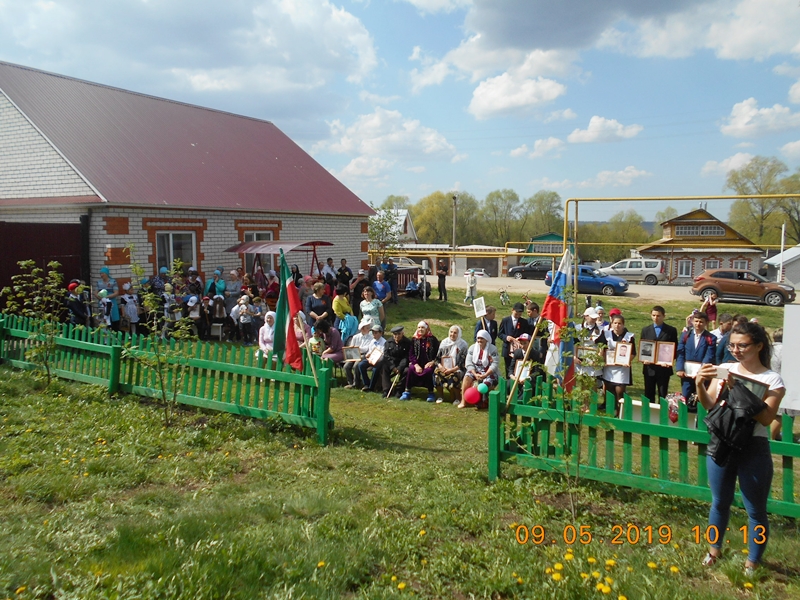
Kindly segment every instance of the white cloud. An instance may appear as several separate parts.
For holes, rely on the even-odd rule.
[[[390,161],[377,157],[360,156],[353,159],[341,171],[333,171],[333,174],[338,178],[349,181],[360,181],[369,180],[373,182],[387,179],[389,171],[394,165],[396,161]]]
[[[753,155],[740,152],[719,162],[711,160],[707,161],[701,170],[701,174],[705,176],[712,175],[725,175],[732,170],[741,168],[752,160]]]
[[[420,69],[412,69],[409,75],[412,83],[412,91],[416,93],[428,86],[441,84],[444,80],[451,72],[450,68],[445,62],[439,62]]]
[[[773,107],[759,109],[757,101],[753,97],[733,105],[727,124],[721,126],[721,133],[734,137],[752,137],[791,129],[800,126],[800,113],[792,113],[790,108],[775,103]]]
[[[496,116],[515,113],[526,112],[532,108],[550,102],[566,92],[566,86],[554,80],[540,77],[533,79],[517,79],[507,72],[502,75],[485,80],[473,91],[473,97],[467,110],[477,118],[481,120]]]
[[[548,137],[550,138],[536,140],[533,151],[529,155],[530,158],[540,158],[545,156],[549,153],[553,153],[556,157],[560,155],[560,151],[564,145],[563,141],[554,137]]]
[[[387,96],[383,96],[375,94],[362,90],[359,94],[359,99],[363,102],[372,104],[377,105],[386,105],[401,98],[397,95]]]
[[[552,111],[544,120],[545,123],[549,123],[554,121],[563,120],[571,120],[577,118],[577,115],[572,109],[568,108],[567,109]]]
[[[537,181],[543,188],[550,189],[583,188],[625,187],[630,185],[634,180],[643,177],[651,176],[652,174],[646,171],[637,169],[633,166],[629,166],[620,171],[601,171],[593,178],[581,181],[574,181],[567,179],[556,181],[545,178]]]
[[[519,147],[514,149],[509,152],[509,156],[514,157],[518,157],[523,156],[529,152],[529,150],[526,144],[524,144]]]
[[[404,0],[407,2],[417,8],[421,13],[433,13],[444,12],[449,13],[458,9],[468,7],[472,4],[472,0]]]
[[[412,166],[414,167],[410,167],[406,168],[407,171],[415,173],[422,173],[426,171],[426,167],[422,166]]]
[[[781,147],[781,152],[788,158],[795,160],[800,160],[800,140],[794,142],[790,142],[786,144]]]
[[[468,158],[468,154],[464,153],[459,153],[452,157],[450,161],[453,164],[464,161]]]
[[[567,138],[570,143],[587,143],[619,141],[623,139],[628,139],[634,137],[643,130],[643,126],[636,124],[625,126],[614,119],[607,119],[596,115],[591,118],[588,126],[586,130],[575,129]]]
[[[786,76],[792,78],[800,78],[800,66],[791,65],[785,62],[772,68],[772,71],[777,75]]]
[[[789,91],[789,100],[793,103],[800,104],[800,80],[792,85]]]
[[[748,148],[753,147],[756,145],[752,142],[740,142],[735,145],[735,147],[740,148]]]

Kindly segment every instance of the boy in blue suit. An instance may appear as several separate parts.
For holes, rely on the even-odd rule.
[[[682,382],[682,395],[688,400],[692,394],[696,393],[696,385],[694,377],[686,377],[685,365],[687,361],[703,364],[715,364],[716,336],[707,330],[708,318],[705,312],[696,312],[693,317],[693,329],[682,333],[677,349],[676,371]],[[696,405],[690,407],[690,412],[696,412]]]

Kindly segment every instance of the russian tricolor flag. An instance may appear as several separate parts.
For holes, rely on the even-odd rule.
[[[572,266],[572,256],[568,248],[561,259],[558,270],[553,274],[552,282],[541,312],[542,317],[554,323],[553,330],[545,363],[548,372],[560,380],[563,388],[567,391],[571,391],[574,385],[574,363],[573,359],[574,347],[572,336],[568,335],[566,340],[561,340],[560,331],[568,323],[569,311],[569,301],[566,289],[570,283],[570,273]]]

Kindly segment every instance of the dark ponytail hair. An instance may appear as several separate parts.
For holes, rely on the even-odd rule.
[[[734,326],[731,333],[749,336],[752,342],[756,344],[761,343],[763,347],[759,353],[759,360],[762,365],[768,369],[771,368],[772,345],[769,337],[764,327],[757,323],[749,322],[744,323],[738,322]]]

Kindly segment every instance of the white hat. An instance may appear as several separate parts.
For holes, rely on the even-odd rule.
[[[187,306],[192,307],[196,305],[198,301],[198,300],[196,296],[191,296],[187,302]]]
[[[585,317],[589,317],[593,319],[597,319],[599,316],[597,312],[594,308],[590,307],[585,310],[583,314]]]
[[[359,330],[363,328],[364,327],[371,327],[372,323],[371,320],[367,319],[362,319],[362,320],[359,324]]]
[[[126,282],[123,286],[123,290],[127,291],[131,289],[131,284]]]

